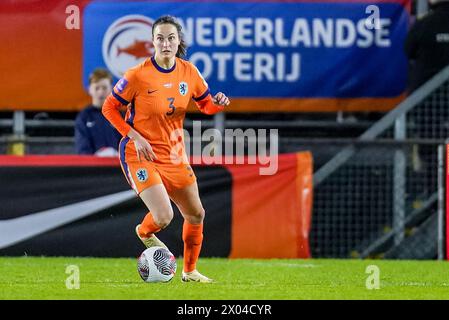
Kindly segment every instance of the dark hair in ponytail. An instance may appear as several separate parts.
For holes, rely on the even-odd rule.
[[[170,24],[176,27],[180,41],[176,55],[176,57],[182,58],[186,56],[187,50],[187,45],[183,38],[182,28],[179,22],[172,16],[167,15],[165,16],[160,17],[153,23],[152,28],[152,34],[154,38],[154,31],[156,27],[157,26],[161,24]]]

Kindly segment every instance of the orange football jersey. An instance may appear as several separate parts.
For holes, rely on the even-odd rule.
[[[171,69],[164,69],[157,65],[153,56],[142,63],[128,70],[122,79],[118,81],[112,92],[112,96],[123,104],[128,106],[125,120],[128,125],[117,123],[117,121],[107,116],[109,111],[103,110],[105,115],[124,136],[129,132],[128,124],[149,141],[158,159],[154,162],[166,163],[176,161],[173,157],[181,157],[186,160],[183,131],[183,122],[188,104],[191,98],[198,102],[207,98],[211,100],[207,83],[194,65],[187,61],[177,58],[174,65]],[[126,152],[127,161],[137,161],[137,155],[134,145],[131,141],[124,146],[121,142],[122,152]]]

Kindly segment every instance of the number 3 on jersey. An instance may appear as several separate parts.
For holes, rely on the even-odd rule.
[[[170,109],[166,114],[167,116],[171,116],[175,111],[176,107],[174,105],[174,103],[173,105],[175,99],[173,98],[167,98],[167,99],[169,102],[169,109]]]

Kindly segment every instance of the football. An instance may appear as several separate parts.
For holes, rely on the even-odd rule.
[[[174,276],[176,272],[177,267],[176,260],[173,254],[168,250],[162,247],[154,246],[156,247],[151,247],[142,252],[138,259],[138,271],[141,278],[146,282],[167,282],[171,280]]]

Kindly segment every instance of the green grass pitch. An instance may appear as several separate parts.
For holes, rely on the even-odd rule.
[[[297,260],[283,259],[263,260],[241,259],[201,258],[197,268],[206,275],[217,280],[214,284],[184,283],[180,282],[180,271],[182,267],[182,259],[177,259],[178,271],[173,280],[167,283],[150,284],[142,281],[137,272],[136,259],[123,258],[119,259],[93,258],[51,257],[0,257],[0,299],[122,299],[207,300],[211,299],[226,300],[253,300],[348,299],[449,299],[449,262],[433,261],[346,260],[322,259]],[[68,265],[76,265],[79,269],[80,289],[67,289],[66,280],[71,274],[66,273]],[[367,289],[366,282],[376,285],[372,278],[375,274],[366,269],[370,264],[378,267],[379,289]]]

